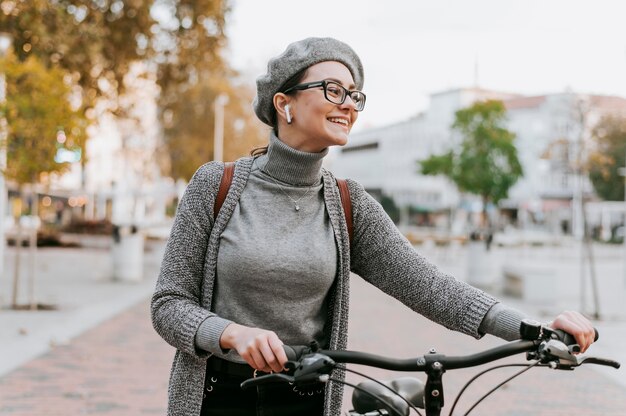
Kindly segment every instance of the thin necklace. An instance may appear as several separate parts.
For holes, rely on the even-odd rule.
[[[315,185],[315,184],[311,185],[301,197],[296,200],[293,199],[273,177],[265,172],[264,172],[270,179],[275,185],[277,185],[281,192],[286,196],[292,201],[294,205],[295,211],[299,211],[300,209],[299,202],[308,195]]]

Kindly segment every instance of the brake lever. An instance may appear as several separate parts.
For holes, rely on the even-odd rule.
[[[554,368],[561,369],[571,369],[586,363],[587,364],[595,364],[609,366],[617,369],[621,367],[620,363],[612,360],[601,358],[588,356],[584,354],[580,354],[574,355],[573,352],[577,352],[576,349],[567,346],[563,343],[552,339],[545,342],[541,350],[541,353],[544,357],[542,361],[546,361],[549,363],[553,363]],[[557,363],[550,359],[550,356],[558,359]]]
[[[251,387],[255,387],[261,384],[275,383],[282,382],[280,383],[286,382],[290,383],[294,382],[294,377],[286,374],[280,373],[273,373],[245,380],[240,384],[241,390],[245,390]]]
[[[618,362],[613,360],[596,357],[584,357],[583,362],[585,363],[601,365],[612,367],[616,369],[619,369],[622,365]]]
[[[593,364],[606,366],[618,369],[622,366],[617,361],[596,357],[585,356],[581,354],[582,355],[576,357],[576,363],[574,363],[560,359],[558,362],[554,361],[550,362],[549,366],[554,369],[567,370],[573,370],[574,368],[583,364]]]
[[[298,382],[318,381],[320,375],[329,374],[337,366],[334,360],[327,356],[319,353],[312,353],[301,358],[300,362],[295,364],[294,379]]]
[[[551,339],[541,343],[537,352],[537,358],[541,363],[546,364],[552,369],[571,370],[575,367],[581,365],[584,360],[584,356],[572,354],[572,350],[560,341]]]

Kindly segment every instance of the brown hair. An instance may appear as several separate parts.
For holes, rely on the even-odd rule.
[[[283,92],[296,85],[300,83],[305,76],[308,69],[308,67],[300,71],[295,74],[291,77],[279,88],[278,92]],[[261,146],[263,147],[258,147],[251,150],[250,155],[254,157],[262,155],[268,152],[268,146]],[[278,135],[278,131],[277,114],[274,108],[271,115],[271,126],[277,136]],[[293,92],[288,93],[292,94]]]

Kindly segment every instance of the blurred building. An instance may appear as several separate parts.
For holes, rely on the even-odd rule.
[[[418,116],[402,122],[352,134],[348,145],[340,149],[335,149],[331,160],[332,170],[338,177],[350,177],[362,183],[367,190],[377,197],[388,196],[404,213],[403,220],[421,225],[436,225],[437,221],[444,221],[460,232],[467,216],[450,217],[460,208],[465,212],[477,212],[481,210],[480,201],[470,195],[461,195],[450,181],[443,177],[424,176],[418,173],[418,162],[434,154],[443,153],[460,140],[451,129],[455,111],[471,105],[475,101],[494,99],[502,100],[507,108],[508,128],[515,133],[519,157],[524,169],[524,177],[512,188],[508,199],[499,204],[509,221],[522,226],[538,223],[567,232],[576,232],[574,224],[581,224],[577,201],[583,195],[593,194],[590,181],[576,170],[577,162],[587,147],[591,130],[604,114],[626,113],[626,98],[590,95],[568,92],[531,97],[476,88],[461,88],[442,92],[431,95],[430,107]]]
[[[176,194],[176,187],[172,179],[162,177],[159,156],[161,135],[157,113],[156,99],[159,91],[154,78],[140,63],[132,66],[126,79],[126,94],[116,102],[101,100],[93,111],[97,123],[88,129],[89,139],[86,144],[84,159],[73,163],[70,172],[51,180],[50,193],[62,197],[56,208],[63,208],[64,216],[90,220],[109,220],[115,223],[136,223],[157,222],[165,220],[166,203]]]

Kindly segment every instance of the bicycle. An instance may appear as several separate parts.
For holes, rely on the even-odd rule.
[[[244,389],[265,383],[288,382],[296,387],[319,382],[335,381],[354,388],[352,399],[354,409],[348,412],[348,416],[378,416],[389,415],[408,416],[413,409],[420,416],[419,408],[424,409],[426,416],[440,416],[444,403],[442,375],[448,370],[473,367],[525,352],[530,364],[508,364],[491,367],[474,376],[459,392],[449,413],[452,415],[460,397],[470,384],[482,375],[497,368],[512,366],[526,367],[499,384],[479,399],[464,415],[471,413],[478,404],[509,381],[534,367],[544,367],[563,370],[571,370],[583,364],[594,364],[620,368],[620,363],[612,360],[579,354],[580,348],[571,335],[559,330],[554,330],[535,321],[525,320],[520,327],[521,339],[474,354],[465,356],[449,357],[431,350],[428,354],[408,359],[398,359],[361,352],[321,350],[314,346],[284,346],[288,357],[287,373],[274,373],[246,380],[240,385]],[[340,364],[358,364],[390,370],[424,372],[428,376],[425,383],[416,378],[405,377],[387,382],[381,382],[366,375],[347,368]],[[331,372],[338,367],[369,379],[357,385],[332,377]],[[599,336],[596,329],[596,341]]]

